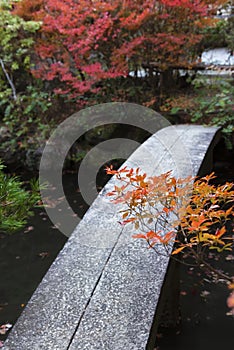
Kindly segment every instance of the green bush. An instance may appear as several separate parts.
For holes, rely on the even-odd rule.
[[[34,42],[41,25],[40,22],[32,21],[27,21],[13,14],[9,2],[0,0],[0,103],[0,123],[7,127],[11,135],[10,140],[0,146],[3,149],[9,149],[13,153],[19,146],[20,149],[37,148],[48,136],[52,128],[53,121],[48,119],[48,114],[54,100],[54,94],[46,90],[42,81],[33,77],[31,70],[33,67],[33,58],[35,55],[34,46]]]
[[[40,197],[39,192],[38,182],[34,180],[30,181],[30,185],[31,189],[27,191],[23,186],[23,182],[20,181],[18,177],[5,174],[3,170],[4,166],[0,160],[0,232],[4,232],[9,233],[13,232],[23,227],[26,223],[29,216],[33,215],[32,207],[34,207],[38,202]]]
[[[194,122],[201,121],[214,126],[222,127],[222,131],[226,144],[227,148],[230,149],[233,147],[232,141],[234,129],[234,87],[230,81],[221,77],[209,80],[206,78],[195,79],[193,83],[195,87],[197,94],[195,101],[195,107],[191,112],[192,117],[191,121]]]
[[[204,124],[214,126],[221,127],[224,138],[228,149],[232,149],[234,146],[234,86],[232,80],[229,78],[220,76],[216,75],[216,76],[203,76],[198,75],[198,77],[192,81],[193,90],[188,94],[179,94],[175,97],[167,99],[161,107],[161,111],[175,115],[181,112],[185,113],[188,122]]]

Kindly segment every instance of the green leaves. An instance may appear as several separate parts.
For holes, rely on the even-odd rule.
[[[23,186],[24,184],[20,181],[18,177],[14,176],[10,176],[6,175],[3,171],[4,167],[0,161],[0,231],[4,232],[9,233],[13,232],[21,228],[26,224],[27,218],[34,214],[31,210],[38,202],[40,198],[38,182],[36,180],[32,180],[30,184],[31,190],[25,190]]]
[[[234,127],[234,87],[232,83],[232,79],[227,77],[219,76],[219,71],[217,71],[217,76],[213,76],[210,78],[205,75],[203,76],[198,75],[192,82],[193,89],[191,94],[183,95],[183,94],[167,99],[161,109],[163,112],[169,112],[173,115],[181,111],[185,112],[189,117],[191,122],[197,123],[197,122],[209,125],[221,127],[226,144],[226,148],[230,149],[233,147],[232,142]]]
[[[5,9],[4,4],[5,2],[1,0],[0,3],[0,24],[1,22],[0,31],[0,58],[3,60],[9,75],[13,69],[13,71],[20,69],[25,69],[25,63],[28,68],[30,59],[31,51],[34,44],[34,39],[32,35],[38,31],[40,27],[40,23],[35,21],[27,21],[15,15],[11,12],[10,8]],[[0,72],[0,76],[3,74]]]
[[[31,73],[32,63],[32,55],[35,55],[34,50],[34,44],[35,36],[41,25],[40,22],[32,21],[27,21],[12,13],[11,6],[7,6],[5,1],[0,0],[0,58],[1,62],[0,71],[0,110],[2,117],[2,121],[12,133],[12,138],[3,145],[0,146],[6,148],[8,147],[17,149],[20,141],[21,147],[27,144],[27,140],[30,136],[30,127],[33,122],[36,130],[38,125],[43,123],[43,117],[52,104],[50,94],[42,91],[41,81],[32,77]],[[46,121],[44,130],[48,131],[49,127]],[[43,132],[40,134],[44,141],[45,136]],[[37,138],[32,138],[36,143]]]

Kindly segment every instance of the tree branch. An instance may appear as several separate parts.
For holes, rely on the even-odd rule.
[[[12,90],[13,99],[16,100],[17,100],[16,90],[14,85],[11,79],[10,78],[10,77],[5,68],[3,60],[0,57],[0,63],[3,71],[10,86]]]

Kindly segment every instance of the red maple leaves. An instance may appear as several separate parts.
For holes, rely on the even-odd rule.
[[[57,91],[77,98],[86,93],[97,93],[97,86],[101,82],[121,76],[127,76],[131,70],[141,69],[143,63],[158,62],[162,69],[166,69],[167,65],[173,63],[190,63],[195,59],[196,55],[194,48],[201,38],[200,29],[206,25],[208,21],[214,21],[209,18],[209,12],[223,1],[160,0],[155,2],[138,0],[121,1],[85,0],[78,1],[70,0],[23,0],[17,4],[15,12],[26,19],[38,20],[42,22],[41,32],[36,41],[36,50],[38,58],[33,71],[36,76],[46,80],[55,80],[58,86]]]

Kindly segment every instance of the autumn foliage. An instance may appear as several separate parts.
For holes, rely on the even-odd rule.
[[[113,197],[114,203],[124,203],[121,212],[123,225],[130,223],[134,225],[136,233],[132,237],[145,240],[149,248],[154,249],[157,254],[166,254],[182,261],[186,261],[201,268],[215,279],[221,278],[230,283],[229,287],[234,289],[233,277],[215,268],[207,259],[208,252],[220,253],[233,250],[234,238],[230,226],[227,231],[230,220],[234,215],[234,184],[228,182],[223,185],[215,185],[210,183],[214,177],[214,173],[201,178],[188,177],[183,179],[174,177],[170,171],[158,176],[148,177],[138,169],[121,168],[120,170],[115,170],[111,167],[107,169],[107,173],[114,175],[120,181],[120,186],[115,186],[108,196]],[[234,291],[227,301],[230,307],[234,309]]]
[[[83,98],[86,93],[96,93],[101,90],[103,82],[118,77],[127,77],[130,71],[141,69],[143,64],[149,64],[153,61],[158,63],[162,70],[166,70],[169,64],[178,64],[191,65],[197,57],[197,46],[202,37],[202,29],[215,23],[213,16],[218,6],[227,1],[215,1],[167,0],[154,1],[148,0],[103,1],[99,0],[22,0],[15,7],[15,13],[27,20],[36,20],[42,22],[41,30],[36,42],[37,59],[34,68],[34,75],[48,81],[56,82],[56,92],[76,98]]]

